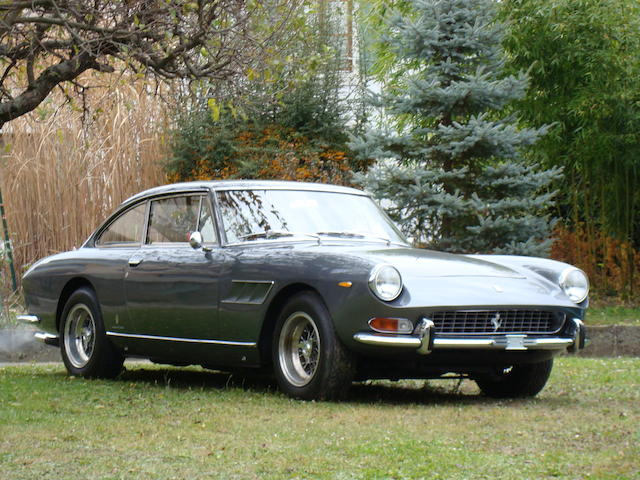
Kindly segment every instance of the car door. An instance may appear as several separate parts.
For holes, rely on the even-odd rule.
[[[150,200],[148,222],[143,245],[129,258],[125,280],[125,292],[131,336],[148,341],[161,343],[171,350],[171,344],[180,343],[187,347],[190,343],[201,344],[216,338],[217,331],[219,268],[221,253],[219,249],[208,196],[202,192],[162,197]],[[204,248],[193,249],[188,242],[190,233],[195,231],[202,232]]]
[[[127,208],[116,216],[113,220],[106,224],[98,234],[94,244],[100,251],[100,255],[94,255],[92,262],[86,269],[95,272],[91,279],[99,299],[105,327],[108,332],[119,332],[127,330],[128,313],[126,307],[124,287],[124,278],[127,272],[129,259],[140,250],[146,221],[147,201],[142,201]]]

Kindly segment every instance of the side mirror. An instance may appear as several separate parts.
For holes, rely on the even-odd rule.
[[[203,244],[203,240],[201,232],[197,231],[195,231],[190,234],[189,238],[189,242],[190,246],[194,249],[198,249],[202,248]]]

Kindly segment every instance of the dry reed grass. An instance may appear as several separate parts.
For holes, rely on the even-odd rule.
[[[93,108],[88,112],[72,105],[67,105],[47,114],[43,114],[44,107],[39,111],[13,121],[5,127],[2,137],[3,151],[0,163],[0,179],[14,252],[16,271],[19,277],[35,259],[79,246],[114,207],[131,195],[145,188],[166,183],[161,163],[166,154],[164,138],[164,104],[146,92],[144,85],[121,84],[99,88],[91,92],[88,102]],[[49,104],[55,104],[59,99],[54,98]]]

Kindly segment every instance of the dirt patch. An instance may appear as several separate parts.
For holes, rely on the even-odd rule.
[[[587,326],[587,335],[592,343],[579,355],[591,357],[640,356],[640,326],[613,325],[615,326]]]

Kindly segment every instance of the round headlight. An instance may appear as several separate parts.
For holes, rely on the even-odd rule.
[[[375,267],[372,271],[369,280],[369,285],[374,294],[383,301],[391,301],[398,297],[401,292],[403,286],[400,274],[396,268],[390,265],[383,264]]]
[[[581,270],[574,267],[569,267],[562,272],[559,281],[560,286],[568,297],[575,303],[579,303],[585,300],[589,292],[589,283],[586,274]]]

